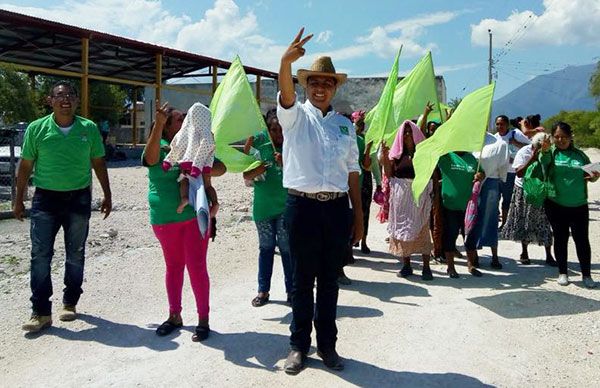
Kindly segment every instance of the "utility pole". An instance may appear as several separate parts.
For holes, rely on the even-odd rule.
[[[491,84],[492,82],[492,70],[493,66],[492,51],[492,34],[491,29],[488,29],[489,39],[489,49],[488,68],[488,83]]]

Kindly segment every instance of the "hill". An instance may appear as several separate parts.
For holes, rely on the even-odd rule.
[[[503,114],[513,117],[539,113],[544,119],[558,113],[562,110],[596,110],[595,102],[589,91],[589,80],[596,67],[595,64],[578,66],[570,66],[556,72],[535,77],[498,100],[494,101],[493,110],[493,117]]]

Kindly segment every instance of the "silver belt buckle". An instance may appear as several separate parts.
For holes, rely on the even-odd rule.
[[[331,194],[329,193],[323,192],[319,192],[317,193],[316,194],[316,199],[319,201],[327,201],[331,199]]]

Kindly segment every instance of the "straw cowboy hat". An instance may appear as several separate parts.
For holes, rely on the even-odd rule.
[[[322,56],[315,59],[310,69],[298,69],[297,74],[298,81],[302,86],[306,88],[307,84],[307,79],[311,76],[322,76],[335,78],[337,82],[338,87],[345,82],[347,78],[347,74],[340,73],[336,73],[335,68],[330,57],[328,56]]]

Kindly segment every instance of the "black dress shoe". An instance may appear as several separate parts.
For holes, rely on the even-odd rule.
[[[284,369],[285,373],[292,375],[298,374],[305,366],[306,356],[303,352],[295,350],[291,350],[286,360],[284,365]]]
[[[339,356],[335,350],[331,350],[325,351],[318,350],[317,355],[322,359],[325,366],[333,370],[344,370],[344,365],[342,360]]]

